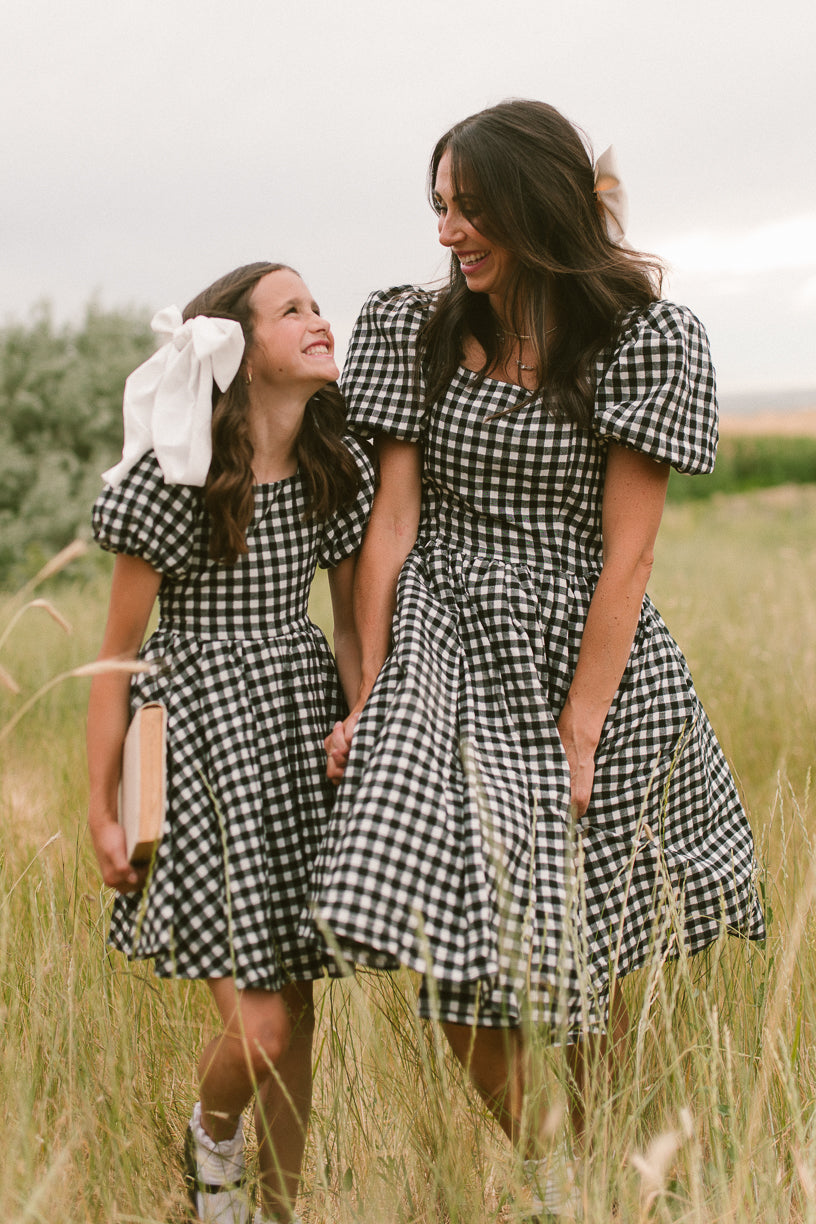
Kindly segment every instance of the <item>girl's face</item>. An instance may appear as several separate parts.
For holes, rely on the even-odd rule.
[[[246,364],[254,384],[271,386],[278,390],[289,389],[307,393],[307,398],[328,383],[336,380],[339,374],[334,358],[334,340],[328,322],[321,317],[319,309],[301,278],[288,268],[269,273],[260,280],[251,294],[250,301],[253,314],[254,336],[252,347],[247,353]]]
[[[434,187],[434,201],[438,216],[439,242],[451,250],[458,260],[470,291],[489,294],[495,309],[499,309],[507,289],[514,258],[511,253],[480,233],[475,222],[478,218],[478,201],[470,199],[466,194],[456,196],[453,183],[451,154],[447,150],[439,160]]]

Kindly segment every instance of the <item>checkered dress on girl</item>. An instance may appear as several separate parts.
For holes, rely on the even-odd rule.
[[[316,565],[333,567],[359,547],[373,494],[373,468],[365,447],[347,437],[364,486],[355,504],[324,523],[303,522],[305,499],[300,475],[255,487],[255,512],[247,533],[248,553],[227,566],[208,558],[208,520],[200,489],[166,484],[152,451],[115,488],[105,488],[92,509],[94,533],[103,548],[143,558],[162,574],[159,623],[140,656],[161,666],[156,673],[135,675],[131,687],[131,709],[149,701],[162,701],[168,709],[168,826],[145,894],[116,897],[110,933],[110,944],[135,958],[153,958],[157,974],[185,978],[233,977],[239,987],[277,991],[289,981],[319,977],[325,962],[318,942],[298,935],[297,924],[305,903],[308,875],[325,831],[333,789],[326,781],[323,738],[344,706],[333,659],[324,635],[307,617],[307,603]]]
[[[556,724],[574,672],[586,616],[602,563],[601,509],[608,442],[620,443],[689,473],[711,470],[716,449],[716,398],[706,336],[692,313],[664,301],[624,318],[615,346],[601,355],[594,371],[595,419],[590,429],[552,416],[525,389],[459,369],[441,401],[427,404],[415,369],[416,333],[434,305],[431,293],[406,287],[371,296],[353,334],[343,380],[354,431],[420,442],[424,450],[420,535],[400,575],[391,652],[356,728],[352,751],[312,882],[316,912],[351,958],[380,968],[404,963],[424,974],[420,1011],[454,1023],[505,1026],[530,1018],[569,1036],[604,1028],[610,981],[657,956],[702,949],[726,929],[757,939],[765,932],[756,890],[752,835],[724,757],[696,694],[685,660],[651,601],[645,598],[629,661],[603,728],[590,807],[579,823],[570,818],[570,773]]]

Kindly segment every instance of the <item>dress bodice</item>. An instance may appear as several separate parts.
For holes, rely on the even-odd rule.
[[[598,354],[590,374],[595,399],[589,423],[583,426],[552,413],[541,399],[515,384],[484,378],[460,365],[440,400],[430,403],[418,354],[419,333],[434,308],[435,295],[417,287],[405,286],[371,295],[357,323],[342,376],[351,426],[369,436],[381,432],[423,445],[423,501],[419,541],[443,540],[454,547],[499,555],[503,561],[578,573],[597,569],[601,554],[601,509],[608,444],[614,441],[687,472],[706,472],[713,466],[717,437],[717,408],[713,373],[704,328],[689,310],[663,301],[625,315],[614,342]]]
[[[501,555],[504,560],[541,568],[573,571],[594,568],[601,554],[600,509],[607,448],[589,429],[552,417],[523,387],[488,379],[478,387],[470,370],[460,368],[443,399],[429,410],[425,424],[423,459],[423,502],[420,539],[442,537],[458,548]]]

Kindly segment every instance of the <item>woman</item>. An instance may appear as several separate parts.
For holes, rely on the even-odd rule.
[[[688,472],[710,471],[716,450],[716,395],[705,333],[690,311],[658,300],[656,265],[615,241],[622,233],[603,203],[590,159],[576,130],[553,107],[512,100],[468,118],[443,136],[433,153],[429,179],[442,244],[452,252],[449,286],[437,294],[410,286],[372,295],[358,321],[343,376],[353,429],[376,438],[382,475],[355,580],[355,606],[362,643],[362,688],[349,718],[329,739],[331,777],[346,772],[318,864],[315,894],[321,920],[356,960],[387,967],[402,961],[425,974],[420,1010],[436,1016],[510,1138],[518,1137],[524,1086],[522,1021],[544,1022],[564,1042],[626,1029],[625,1010],[608,1006],[613,982],[644,963],[655,947],[696,952],[727,929],[762,937],[751,833],[725,760],[695,693],[684,659],[645,593],[671,465]],[[579,1045],[573,1066],[580,1085]]]
[[[262,1197],[253,1224],[290,1224],[296,1199],[311,1099],[312,981],[325,970],[321,946],[297,933],[310,869],[326,824],[332,793],[323,771],[322,736],[343,705],[338,676],[326,639],[306,616],[309,591],[317,563],[330,568],[338,670],[350,697],[359,685],[359,661],[351,616],[351,579],[373,488],[373,468],[362,446],[344,437],[344,404],[337,389],[331,330],[299,275],[285,265],[263,262],[236,269],[196,296],[182,315],[173,307],[153,319],[167,343],[128,380],[125,396],[125,452],[94,507],[94,530],[100,545],[117,553],[101,659],[140,656],[159,665],[133,678],[112,670],[93,680],[88,717],[91,834],[104,882],[118,890],[109,942],[133,958],[152,958],[159,976],[206,979],[223,1027],[198,1058],[199,1095],[186,1135],[187,1186],[195,1219],[223,1224],[249,1224],[251,1207],[244,1186],[242,1112],[254,1098]],[[130,864],[115,813],[128,711],[155,700],[167,708],[167,828],[150,869]],[[139,651],[156,596],[162,611],[157,629]]]

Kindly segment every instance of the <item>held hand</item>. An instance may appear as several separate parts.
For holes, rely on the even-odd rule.
[[[558,725],[558,730],[567,759],[570,771],[571,791],[571,809],[574,819],[581,819],[587,811],[591,798],[594,780],[595,766],[594,754],[597,743],[584,740],[571,725],[563,713]]]
[[[130,864],[127,858],[125,836],[124,831],[118,823],[112,820],[106,820],[97,824],[93,823],[90,827],[94,848],[104,883],[124,895],[137,891],[143,886],[147,872],[147,867],[138,869]]]
[[[344,721],[337,721],[331,731],[324,741],[324,747],[327,754],[327,776],[334,785],[338,785],[342,779],[348,759],[354,729],[359,718],[360,710],[351,712]]]
[[[583,760],[572,760],[568,753],[568,760],[570,768],[571,788],[571,809],[574,819],[581,819],[587,811],[591,798],[594,779],[595,766],[594,757],[591,756]]]

